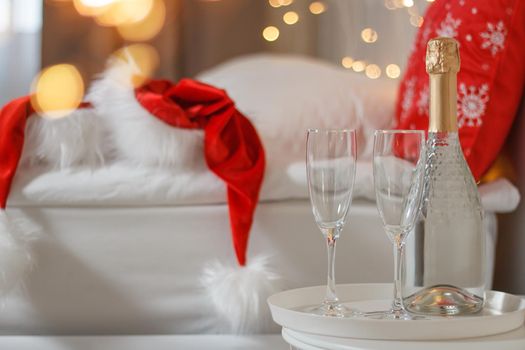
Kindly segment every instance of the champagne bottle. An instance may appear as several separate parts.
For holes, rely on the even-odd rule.
[[[465,160],[459,141],[457,123],[457,75],[460,65],[458,44],[453,38],[437,38],[428,41],[426,57],[426,68],[430,81],[430,120],[428,133],[424,191],[420,221],[416,226],[412,239],[408,242],[405,263],[406,269],[403,284],[403,302],[406,309],[412,312],[430,315],[457,315],[475,313],[482,309],[484,302],[485,240],[482,226],[483,214],[476,183]]]

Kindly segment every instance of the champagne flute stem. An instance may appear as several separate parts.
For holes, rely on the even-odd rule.
[[[327,254],[328,258],[327,283],[326,295],[324,303],[328,305],[333,305],[337,303],[338,299],[336,294],[335,273],[335,262],[336,242],[338,235],[336,232],[336,229],[326,229]]]
[[[403,310],[401,285],[402,263],[404,252],[404,242],[401,240],[400,235],[396,235],[393,246],[394,248],[394,287],[393,294],[394,294],[392,306],[393,311],[399,311]]]

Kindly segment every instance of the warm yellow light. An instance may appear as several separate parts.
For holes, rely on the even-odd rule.
[[[95,6],[95,1],[81,0],[73,0],[73,4],[75,8],[80,15],[87,16],[95,16],[103,14],[106,11],[114,4],[114,0],[109,1],[97,1]]]
[[[293,2],[293,0],[278,0],[279,4],[282,6],[288,6],[292,4]]]
[[[376,42],[378,38],[378,34],[377,33],[374,29],[370,28],[366,28],[362,30],[361,35],[362,40],[367,43],[372,43]]]
[[[283,16],[283,20],[286,24],[291,25],[292,25],[298,22],[299,18],[299,16],[296,12],[292,11],[288,11],[290,12],[286,12]]]
[[[274,26],[269,26],[265,28],[264,29],[262,33],[264,39],[271,42],[277,40],[279,36],[279,29]]]
[[[119,25],[117,29],[120,35],[125,39],[131,41],[146,41],[156,36],[161,30],[164,24],[166,15],[166,8],[163,0],[153,0],[152,8],[147,16],[142,20],[135,23]]]
[[[133,86],[137,87],[143,84],[147,79],[152,77],[159,64],[159,55],[156,49],[150,45],[146,44],[133,44],[120,49],[115,52],[113,56],[123,61],[135,65],[139,71],[132,77],[132,82]]]
[[[341,63],[343,67],[348,69],[352,68],[353,64],[354,61],[352,57],[348,56],[346,56],[342,58]]]
[[[271,6],[275,8],[277,8],[281,6],[280,0],[269,0],[270,7]]]
[[[324,3],[320,1],[314,1],[309,5],[309,9],[312,14],[316,14],[317,15],[322,13],[326,11],[326,7]]]
[[[400,75],[400,68],[398,65],[394,64],[390,64],[386,66],[386,75],[390,78],[394,79],[399,77]]]
[[[116,1],[114,0],[80,0],[80,3],[87,7],[101,7],[106,6]]]
[[[361,72],[365,70],[366,65],[364,61],[354,61],[352,65],[352,69],[356,72]]]
[[[381,71],[380,67],[375,64],[371,64],[367,66],[366,65],[365,73],[368,78],[375,79],[379,78],[381,74]]]
[[[418,16],[411,16],[409,21],[412,26],[417,27],[421,27],[423,23],[424,20],[422,16],[416,15]]]
[[[70,113],[80,105],[83,99],[84,93],[84,84],[80,73],[73,65],[67,64],[58,64],[45,69],[38,75],[33,83],[32,89],[33,95],[31,102],[34,109],[40,114],[45,117],[54,118],[60,118]]]
[[[97,14],[95,19],[98,24],[105,26],[117,26],[137,23],[146,19],[151,13],[154,7],[154,0],[116,0],[111,4],[104,8],[103,12]]]
[[[403,0],[403,6],[407,7],[411,7],[414,6],[414,1],[412,0]]]

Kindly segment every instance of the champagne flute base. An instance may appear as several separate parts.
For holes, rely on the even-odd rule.
[[[333,317],[357,317],[362,315],[362,312],[356,311],[358,310],[351,309],[342,304],[338,302],[324,302],[320,305],[305,307],[302,311],[308,313],[322,316]]]
[[[398,310],[391,309],[386,311],[377,311],[362,313],[364,317],[372,319],[391,320],[423,320],[428,318],[420,315],[415,315],[408,312],[402,309]]]

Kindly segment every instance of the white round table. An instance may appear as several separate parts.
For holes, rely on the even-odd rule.
[[[525,326],[522,327],[510,332],[492,336],[485,337],[453,340],[441,341],[405,341],[375,340],[344,338],[314,335],[291,330],[286,328],[282,328],[282,335],[285,341],[290,344],[292,348],[304,350],[394,350],[460,350],[525,350]]]

